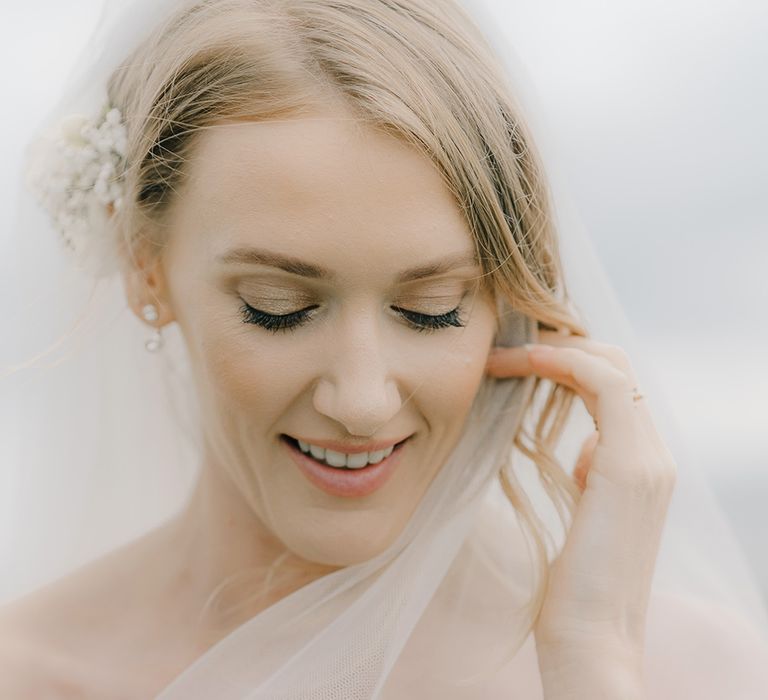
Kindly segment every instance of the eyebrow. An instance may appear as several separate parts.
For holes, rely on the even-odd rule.
[[[336,279],[336,275],[328,269],[307,262],[294,257],[288,256],[263,249],[250,248],[236,248],[226,252],[217,257],[217,261],[224,264],[259,265],[274,267],[292,274],[310,278],[331,281]],[[401,271],[397,276],[397,283],[405,283],[446,273],[458,268],[481,265],[474,253],[458,253]]]

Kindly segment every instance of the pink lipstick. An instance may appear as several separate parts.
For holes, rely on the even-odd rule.
[[[358,469],[331,467],[317,460],[310,454],[305,454],[300,448],[296,440],[283,434],[281,440],[304,476],[314,485],[329,495],[348,498],[362,497],[370,494],[382,487],[390,478],[401,458],[405,440],[395,445],[391,454],[376,464],[371,464]]]

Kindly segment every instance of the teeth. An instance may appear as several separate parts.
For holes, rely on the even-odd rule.
[[[365,452],[361,453],[352,455],[352,454],[346,456],[346,466],[353,469],[357,468],[361,468],[366,466],[370,460],[369,453]]]
[[[343,453],[337,452],[326,448],[325,453],[325,461],[332,466],[337,467],[341,467],[346,466],[347,455]]]
[[[324,461],[329,465],[335,467],[345,467],[353,469],[359,469],[371,464],[377,464],[390,455],[394,449],[394,445],[384,450],[352,454],[343,453],[332,450],[319,447],[301,440],[298,440],[299,446],[304,453],[310,453],[313,457],[319,461]]]
[[[370,452],[368,458],[370,463],[375,464],[381,461],[385,458],[386,454],[386,450],[380,450],[382,451]]]

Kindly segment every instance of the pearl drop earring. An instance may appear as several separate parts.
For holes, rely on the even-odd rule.
[[[163,347],[163,340],[161,330],[155,327],[152,336],[145,341],[145,347],[148,352],[157,352]],[[141,309],[141,314],[145,321],[149,323],[153,323],[158,320],[159,316],[157,307],[153,304],[147,304]]]

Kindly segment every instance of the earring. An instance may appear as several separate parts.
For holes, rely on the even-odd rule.
[[[160,328],[154,328],[152,336],[145,341],[145,347],[148,352],[157,352],[162,348],[163,344],[162,334]],[[147,304],[141,309],[141,314],[145,321],[149,323],[153,323],[158,320],[159,316],[157,307],[153,304]]]

